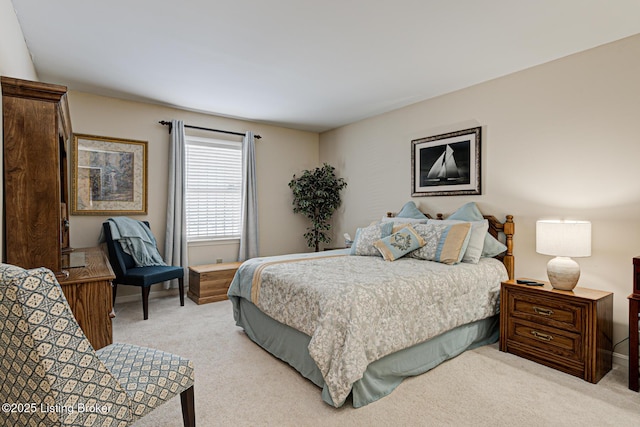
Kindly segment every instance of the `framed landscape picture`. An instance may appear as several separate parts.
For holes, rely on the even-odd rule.
[[[480,157],[481,149],[481,127],[464,130],[412,140],[411,168],[412,184],[412,196],[474,195],[481,195],[481,161]]]
[[[147,172],[147,142],[89,135],[75,134],[73,139],[72,198],[72,214],[81,215],[106,215],[110,214],[125,215],[147,214],[147,190],[146,186]]]

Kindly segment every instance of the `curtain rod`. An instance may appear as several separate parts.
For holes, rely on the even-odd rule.
[[[189,128],[207,131],[236,135],[241,136],[245,136],[245,134],[244,133],[229,131],[214,129],[208,128],[189,125],[184,125],[185,128]],[[167,126],[169,126],[169,134],[171,131],[172,127],[172,123],[167,121],[162,120],[164,121],[159,121],[160,124]],[[255,140],[256,139],[261,139],[261,135],[254,135]]]

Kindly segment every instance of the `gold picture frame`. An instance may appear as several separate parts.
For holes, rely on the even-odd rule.
[[[81,134],[74,134],[72,156],[72,215],[107,215],[111,214],[126,215],[140,215],[147,214],[147,141],[132,140]]]

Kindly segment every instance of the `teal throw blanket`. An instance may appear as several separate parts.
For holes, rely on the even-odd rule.
[[[126,217],[116,217],[108,219],[111,229],[112,239],[119,242],[124,252],[132,256],[137,267],[160,265],[166,265],[161,256],[157,248],[156,241],[150,229],[143,222]]]

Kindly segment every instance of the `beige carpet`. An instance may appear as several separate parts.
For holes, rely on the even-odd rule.
[[[198,426],[509,426],[640,426],[640,395],[627,389],[626,369],[617,366],[596,385],[509,354],[499,352],[496,344],[469,351],[420,376],[407,379],[390,395],[363,408],[355,409],[348,404],[338,410],[323,403],[320,390],[290,367],[259,348],[234,323],[230,301],[225,301],[198,306],[188,299],[181,308],[177,297],[151,299],[149,320],[143,321],[141,303],[116,304],[117,316],[114,320],[114,341],[153,347],[191,358],[196,368],[195,401]],[[175,398],[136,423],[137,427],[182,426],[180,399]]]

